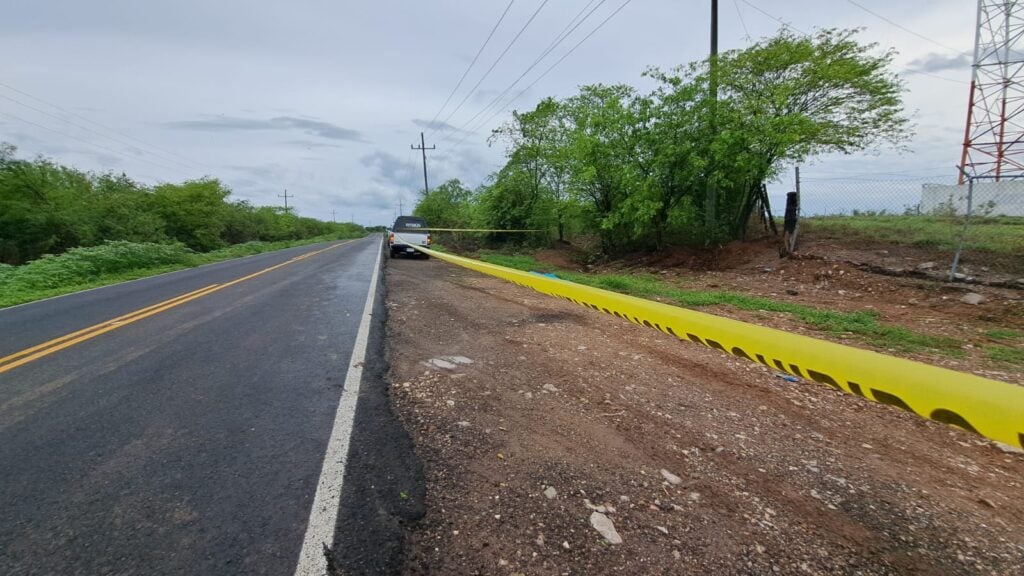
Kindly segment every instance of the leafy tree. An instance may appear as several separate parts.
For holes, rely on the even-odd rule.
[[[910,135],[901,99],[902,83],[889,69],[894,54],[891,50],[876,54],[877,45],[856,42],[857,30],[829,30],[810,36],[799,36],[785,30],[748,48],[722,53],[716,62],[719,101],[699,106],[698,99],[709,97],[713,71],[709,60],[665,74],[653,69],[649,74],[663,84],[660,93],[663,99],[693,101],[700,112],[695,121],[710,144],[703,179],[720,191],[715,213],[729,215],[717,230],[705,231],[714,241],[740,238],[752,208],[751,196],[764,181],[775,178],[786,164],[803,161],[812,156],[835,152],[847,154],[884,145],[898,145]],[[694,202],[699,217],[704,215],[703,197]],[[693,189],[692,196],[700,197],[700,186]]]
[[[473,193],[457,179],[451,179],[421,196],[413,211],[414,215],[424,218],[432,228],[466,228],[471,225],[473,214]]]

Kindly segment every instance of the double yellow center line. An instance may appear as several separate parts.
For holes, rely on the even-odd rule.
[[[299,261],[351,242],[347,241],[318,250],[305,253],[286,261],[223,284],[213,284],[94,325],[25,349],[0,359],[0,374],[25,364],[111,331],[178,306]]]

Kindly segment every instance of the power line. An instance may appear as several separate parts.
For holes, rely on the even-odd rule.
[[[4,83],[0,82],[0,86],[14,92],[22,95],[42,104],[58,110],[68,115],[72,116],[113,133],[150,148],[176,157],[186,161],[192,165],[212,170],[217,170],[210,166],[194,160],[177,153],[155,145],[119,131],[92,120],[84,116],[47,101],[34,95]]]
[[[134,145],[122,140],[115,138],[92,129],[41,109],[25,103],[13,98],[0,94],[0,98],[4,99],[34,111],[38,113],[65,123],[95,135],[112,141],[125,146],[142,154],[146,154],[147,152]],[[195,169],[195,167],[169,157],[148,152],[149,154],[187,169]]]
[[[602,21],[592,30],[549,67],[522,90],[505,103],[505,105],[494,113],[481,123],[473,130],[468,132],[455,146],[459,146],[464,142],[480,127],[487,124],[495,117],[503,112],[514,102],[542,79],[577,49],[581,45],[598,31],[609,21],[628,5],[633,0],[626,0],[620,6]]]
[[[965,51],[953,48],[943,43],[926,36],[904,26],[870,9],[854,0],[847,0],[847,2],[857,7],[875,17],[897,28],[942,48],[961,54]]]
[[[544,0],[501,53],[484,74],[470,90],[451,113],[442,121],[447,124],[448,120],[463,106],[468,99],[476,90],[484,80],[512,47],[538,14],[550,0]]]
[[[470,71],[475,64],[485,48],[502,22],[512,6],[515,0],[510,1],[494,26],[470,63],[465,70],[455,86],[449,94],[442,105],[434,115],[426,129],[433,131],[432,127],[440,114],[448,104],[453,96],[461,86]]]
[[[747,0],[740,0],[745,4],[769,18],[777,22],[785,28],[788,28],[807,37],[807,33],[793,26],[789,23],[767,12],[751,2]]]
[[[55,133],[59,135],[79,141],[93,147],[108,151],[124,159],[128,159],[122,152],[94,142],[72,135],[20,117],[16,115],[0,111],[0,115]],[[140,157],[134,158],[160,168],[174,172],[177,169]]]
[[[592,0],[578,12],[539,56],[508,86],[484,107],[462,125],[458,130],[461,130],[472,123],[497,103],[510,91],[535,67],[565,40],[597,10],[608,0],[602,0],[580,19],[581,15],[590,7],[594,0]],[[448,133],[444,140],[451,140],[458,131]]]
[[[744,39],[749,42],[752,38],[747,27],[738,3],[737,0],[733,0],[734,7],[736,11],[739,20],[744,31]]]
[[[781,24],[783,27],[788,28],[805,36],[809,36],[807,33],[795,27],[781,19],[765,11],[747,0],[739,0],[767,17]],[[896,71],[899,73],[906,74],[918,74],[942,80],[948,82],[963,84],[969,84],[968,82],[946,77],[936,74],[920,70],[916,70],[907,68]],[[913,31],[906,30],[916,35]],[[847,0],[855,4],[852,0]],[[875,15],[885,19],[879,15],[875,14]],[[889,22],[897,26],[897,24]],[[858,4],[858,7],[863,7]]]

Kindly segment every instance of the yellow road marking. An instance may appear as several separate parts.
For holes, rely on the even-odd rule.
[[[20,351],[4,357],[0,358],[0,365],[32,353],[36,351],[62,342],[75,337],[101,328],[107,325],[123,322],[131,317],[148,311],[185,297],[201,292],[216,286],[216,284],[214,284],[158,303],[100,323],[65,335],[60,337]]]
[[[142,319],[155,315],[193,300],[256,277],[298,261],[351,242],[347,241],[294,257],[286,261],[223,284],[215,284],[187,293],[65,335],[0,358],[0,374],[22,365],[111,331],[128,325]]]

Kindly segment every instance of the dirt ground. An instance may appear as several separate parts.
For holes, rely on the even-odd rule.
[[[536,259],[565,269],[656,274],[683,289],[732,291],[829,310],[852,312],[870,309],[879,313],[881,322],[908,328],[922,334],[961,340],[960,356],[922,351],[914,353],[897,352],[903,356],[1000,380],[1024,384],[1024,366],[991,360],[985,352],[985,346],[999,346],[1024,350],[1024,340],[992,339],[987,332],[1002,329],[1024,333],[1024,289],[957,283],[952,284],[923,277],[938,272],[918,270],[921,255],[914,249],[889,246],[883,250],[859,248],[845,244],[834,244],[826,240],[806,241],[801,258],[779,259],[776,240],[730,244],[711,257],[706,251],[673,250],[653,255],[638,255],[607,266],[582,266],[568,249],[540,251]],[[795,321],[789,314],[760,311],[743,311],[730,307],[709,307],[702,310],[764,325],[884,352],[893,352],[873,346],[852,335],[826,334]],[[979,304],[966,304],[960,299],[973,291],[985,299]],[[893,273],[903,270],[907,275],[879,274],[877,269]]]
[[[763,367],[439,261],[400,259],[387,263],[388,342],[393,405],[412,437],[426,477],[426,515],[407,535],[405,574],[1021,574],[1024,567],[1024,454],[997,446],[977,436],[822,386],[784,380]],[[612,544],[591,523],[602,514],[613,524],[622,543]],[[730,288],[733,278],[701,279]]]

